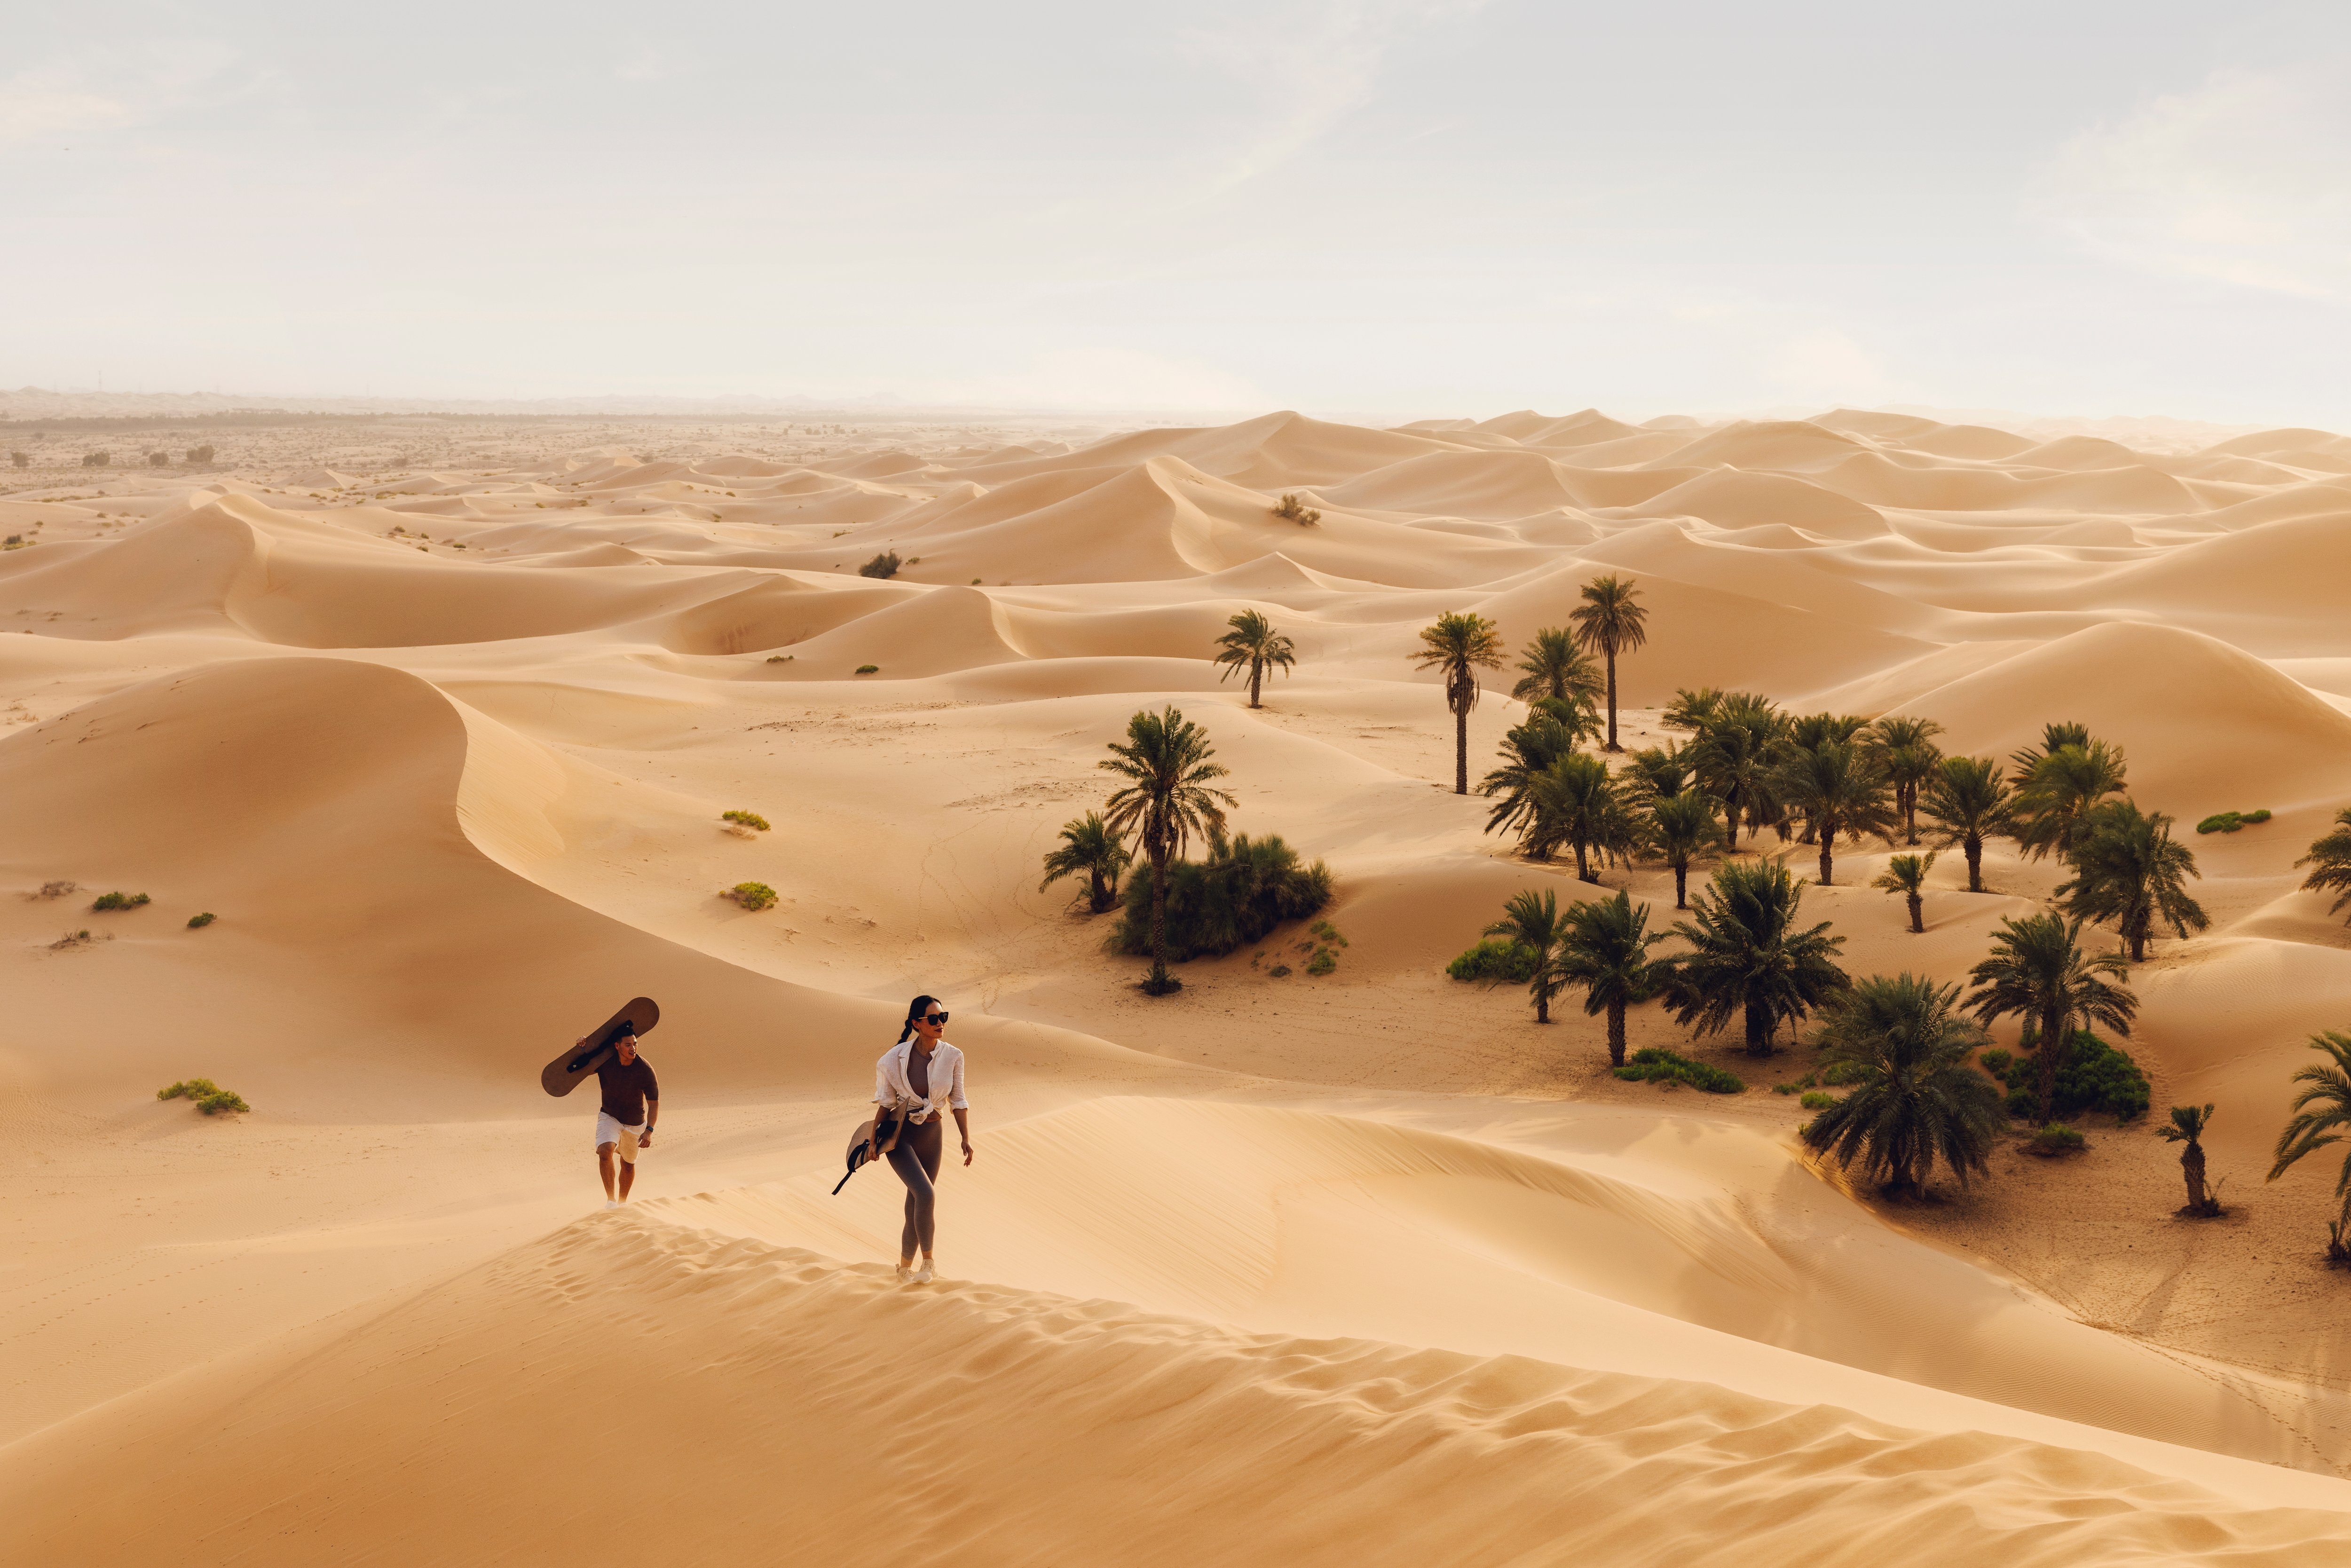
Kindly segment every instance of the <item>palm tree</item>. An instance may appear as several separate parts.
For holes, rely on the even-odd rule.
[[[1701,788],[1725,805],[1729,848],[1736,852],[1740,821],[1743,811],[1750,830],[1759,831],[1778,811],[1771,789],[1770,777],[1777,721],[1767,712],[1753,709],[1719,714],[1705,722],[1690,748],[1694,773]]]
[[[2053,852],[2069,861],[2085,831],[2087,813],[2105,797],[2122,791],[2126,779],[2126,758],[2104,741],[2092,740],[2084,745],[2064,745],[2036,758],[2018,778],[2011,810],[2017,825],[2013,831],[2022,850],[2036,861]]]
[[[1130,856],[1099,812],[1089,812],[1085,817],[1067,822],[1061,831],[1061,846],[1046,854],[1042,866],[1046,874],[1038,890],[1041,892],[1057,881],[1083,874],[1089,878],[1089,906],[1092,913],[1100,914],[1113,908],[1118,901],[1118,880]]]
[[[1960,1182],[1988,1169],[1988,1155],[2005,1123],[2001,1093],[1968,1059],[1986,1040],[1982,1029],[1959,1014],[1959,988],[1907,974],[1869,977],[1828,1001],[1818,1040],[1828,1064],[1853,1086],[1849,1093],[1805,1125],[1804,1142],[1849,1170],[1858,1160],[1865,1176],[1883,1181],[1886,1190],[1922,1193],[1938,1156]]]
[[[1646,800],[1654,801],[1680,794],[1688,790],[1693,772],[1692,747],[1673,743],[1665,747],[1649,747],[1632,753],[1623,780]]]
[[[1563,929],[1552,891],[1529,889],[1516,894],[1506,904],[1503,917],[1485,929],[1483,936],[1503,937],[1530,948],[1537,957],[1528,987],[1536,1009],[1536,1023],[1550,1024],[1549,1005],[1562,985],[1555,964]]]
[[[1694,689],[1677,688],[1674,698],[1661,712],[1661,722],[1669,727],[1695,731],[1702,728],[1713,717],[1727,695],[1718,688],[1708,686]]]
[[[1577,648],[1573,634],[1564,629],[1544,628],[1523,650],[1518,668],[1524,675],[1512,688],[1511,696],[1529,703],[1546,697],[1595,706],[1604,693],[1601,674],[1586,653]]]
[[[1923,889],[1925,881],[1937,857],[1933,852],[1922,857],[1916,854],[1898,854],[1891,857],[1886,870],[1871,882],[1873,887],[1905,895],[1912,933],[1923,935]]]
[[[1810,749],[1791,746],[1771,775],[1771,791],[1782,805],[1803,813],[1817,836],[1821,885],[1832,885],[1834,843],[1839,831],[1857,839],[1864,833],[1875,833],[1891,842],[1896,824],[1892,795],[1884,772],[1870,753],[1849,743],[1827,739]]]
[[[1796,747],[1804,749],[1814,749],[1825,742],[1850,743],[1867,727],[1867,721],[1859,716],[1822,713],[1794,716],[1784,723],[1784,737]]]
[[[2210,926],[2209,916],[2183,887],[2186,878],[2201,879],[2190,850],[2170,838],[2171,817],[2160,812],[2142,813],[2132,800],[2096,805],[2086,813],[2073,852],[2074,877],[2054,890],[2068,913],[2091,920],[2114,919],[2135,963],[2143,960],[2153,925],[2159,919],[2182,938]]]
[[[1110,742],[1111,756],[1097,766],[1130,781],[1106,802],[1108,830],[1123,841],[1131,836],[1151,864],[1153,875],[1150,936],[1155,963],[1144,990],[1156,997],[1180,988],[1181,983],[1167,973],[1165,962],[1165,905],[1169,862],[1179,856],[1192,836],[1220,837],[1226,825],[1222,808],[1238,805],[1232,795],[1208,783],[1228,771],[1210,759],[1216,755],[1205,731],[1186,719],[1170,705],[1159,716],[1138,710],[1130,720],[1127,743]]]
[[[1474,613],[1447,612],[1420,632],[1423,649],[1414,657],[1421,668],[1437,668],[1443,674],[1445,698],[1457,721],[1457,794],[1468,794],[1467,720],[1479,695],[1476,669],[1500,667],[1503,646],[1492,622]]]
[[[1605,1014],[1611,1066],[1624,1066],[1626,1058],[1625,1013],[1628,1006],[1647,1000],[1656,989],[1655,967],[1646,956],[1646,948],[1666,938],[1667,933],[1647,931],[1648,905],[1632,906],[1628,894],[1620,891],[1613,899],[1584,902],[1571,908],[1554,963],[1556,977],[1565,986],[1584,988],[1586,1015]]]
[[[1969,892],[1982,893],[1981,862],[1984,839],[2011,831],[2010,789],[1993,758],[1945,757],[1927,780],[1922,804],[1938,827],[1934,830],[1941,848],[1962,847],[1969,869]]]
[[[1921,717],[1886,716],[1869,727],[1869,745],[1879,755],[1896,795],[1896,804],[1905,821],[1905,842],[1915,847],[1920,842],[1916,818],[1921,789],[1934,775],[1943,755],[1931,737],[1943,732],[1939,723]]]
[[[1569,615],[1577,644],[1585,651],[1600,653],[1605,659],[1608,723],[1605,750],[1612,752],[1622,750],[1617,741],[1618,687],[1615,664],[1619,653],[1635,651],[1646,644],[1646,610],[1637,603],[1638,593],[1628,580],[1611,575],[1594,579],[1580,590],[1583,602]]]
[[[2206,1191],[2206,1155],[2199,1140],[2203,1132],[2209,1129],[2215,1108],[2210,1103],[2201,1106],[2174,1106],[2169,1109],[2170,1125],[2156,1128],[2158,1137],[2186,1144],[2180,1157],[2189,1201],[2184,1212],[2210,1218],[2220,1213],[2216,1195]]]
[[[1677,923],[1672,931],[1689,944],[1692,951],[1666,958],[1659,965],[1666,1000],[1677,1011],[1677,1020],[1701,1036],[1719,1031],[1736,1017],[1742,1020],[1748,1054],[1770,1055],[1775,1030],[1782,1021],[1794,1024],[1850,981],[1834,959],[1844,938],[1828,936],[1827,921],[1802,931],[1795,927],[1802,887],[1780,862],[1733,862],[1717,867],[1708,888],[1695,900],[1691,920]]]
[[[1290,669],[1295,664],[1295,648],[1291,639],[1277,631],[1266,616],[1252,608],[1233,615],[1228,623],[1233,629],[1217,640],[1222,651],[1215,656],[1215,663],[1225,667],[1219,682],[1246,668],[1249,675],[1249,707],[1259,709],[1262,677],[1269,668]]]
[[[1500,748],[1501,765],[1489,771],[1478,786],[1480,795],[1502,797],[1489,816],[1486,832],[1507,828],[1523,831],[1534,813],[1534,783],[1558,758],[1573,752],[1576,734],[1548,712],[1538,712],[1507,732]]]
[[[2085,748],[2091,744],[2091,737],[2086,726],[2074,722],[2045,723],[2042,746],[2022,747],[2010,755],[2015,781],[2021,782],[2041,758],[2069,746]]]
[[[1595,853],[1604,864],[1626,857],[1637,843],[1637,825],[1603,761],[1593,756],[1572,752],[1557,758],[1531,782],[1532,821],[1526,839],[1528,852],[1539,860],[1547,860],[1562,845],[1573,847],[1579,881],[1594,883],[1600,879],[1590,864]]]
[[[2294,862],[2296,867],[2310,865],[2314,867],[2302,885],[2304,891],[2334,891],[2337,895],[2328,913],[2339,913],[2346,903],[2351,903],[2351,807],[2337,811],[2335,829],[2312,843],[2309,852]]]
[[[1991,956],[1975,965],[1970,975],[1977,988],[1967,998],[1968,1008],[1986,1025],[2004,1016],[2017,1016],[2037,1030],[2036,1115],[2044,1124],[2048,1121],[2057,1070],[2069,1047],[2075,1027],[2103,1023],[2126,1037],[2138,1003],[2126,986],[2109,982],[2127,976],[2127,962],[2119,952],[2086,956],[2078,944],[2083,922],[2047,914],[2003,920]]]
[[[1653,800],[1645,825],[1647,846],[1675,873],[1677,911],[1687,910],[1687,879],[1691,864],[1721,847],[1723,834],[1715,819],[1713,802],[1694,789]]]
[[[2345,1142],[2351,1130],[2351,1034],[2331,1030],[2311,1037],[2310,1048],[2328,1057],[2328,1062],[2304,1067],[2291,1080],[2305,1086],[2291,1104],[2294,1113],[2279,1136],[2274,1151],[2275,1162],[2267,1178],[2273,1181],[2315,1149]],[[2329,1262],[2351,1264],[2351,1154],[2347,1154],[2335,1187],[2341,1213],[2329,1226]]]

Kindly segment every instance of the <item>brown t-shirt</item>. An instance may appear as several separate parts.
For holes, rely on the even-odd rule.
[[[645,1121],[645,1101],[659,1099],[657,1079],[646,1060],[641,1053],[633,1062],[623,1067],[615,1054],[596,1069],[601,1091],[601,1111],[611,1115],[623,1126],[634,1126]]]
[[[929,1081],[930,1059],[918,1050],[910,1050],[908,1060],[908,1077],[910,1086],[916,1095],[927,1098],[930,1087]]]

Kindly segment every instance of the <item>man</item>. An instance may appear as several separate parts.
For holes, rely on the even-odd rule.
[[[609,1210],[626,1201],[632,1185],[635,1162],[641,1151],[650,1147],[652,1129],[658,1117],[658,1084],[651,1065],[639,1055],[634,1033],[624,1033],[616,1042],[614,1054],[597,1068],[601,1095],[595,1133],[595,1146]],[[621,1160],[616,1197],[614,1157],[617,1149]]]

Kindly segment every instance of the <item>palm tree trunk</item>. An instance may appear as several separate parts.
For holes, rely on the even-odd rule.
[[[1091,888],[1090,906],[1093,913],[1103,913],[1111,904],[1105,881],[1099,867],[1090,868]]]
[[[1771,1055],[1771,1017],[1767,1004],[1751,997],[1745,1001],[1744,1017],[1747,1053],[1754,1058]]]
[[[1910,846],[1917,846],[1920,841],[1916,824],[1917,789],[1915,784],[1904,788],[1902,804],[1905,815],[1906,828],[1906,843]]]
[[[1983,844],[1981,836],[1970,833],[1963,839],[1963,848],[1969,870],[1970,892],[1979,894],[1983,892],[1981,878],[1981,862]]]
[[[1609,1001],[1607,1010],[1607,1039],[1612,1068],[1625,1066],[1626,1055],[1625,1004],[1622,997],[1614,997]]]
[[[1549,1013],[1550,990],[1539,981],[1533,989],[1538,1024],[1548,1024],[1552,1021]]]
[[[2143,920],[2132,922],[2126,934],[2128,941],[2130,958],[2133,963],[2144,962],[2146,946],[2148,935],[2149,923]]]
[[[1916,892],[1907,894],[1912,932],[1916,934],[1923,934],[1923,898]]]
[[[1834,826],[1824,828],[1819,832],[1821,884],[1824,886],[1831,885],[1833,870],[1833,843],[1835,832]]]
[[[1616,753],[1622,750],[1617,739],[1617,683],[1614,648],[1605,648],[1608,717],[1606,752]]]
[[[1166,859],[1164,853],[1155,852],[1152,857],[1154,875],[1150,934],[1154,962],[1146,990],[1153,995],[1165,994],[1176,988],[1167,971],[1165,956],[1165,923],[1166,887]]]
[[[1464,796],[1468,793],[1467,772],[1467,720],[1468,709],[1466,704],[1456,701],[1453,705],[1457,726],[1457,769],[1456,794]]]
[[[2187,1189],[2189,1207],[2199,1214],[2209,1212],[2210,1205],[2205,1187],[2206,1158],[2199,1142],[2190,1140],[2180,1156]]]
[[[1687,880],[1688,868],[1687,861],[1675,864],[1673,868],[1676,880],[1677,896],[1676,910],[1686,910],[1687,906],[1686,902]]]
[[[2070,1048],[2070,1032],[2066,1028],[2069,1019],[2065,1011],[2044,1013],[2042,1019],[2036,1068],[2036,1119],[2045,1126],[2051,1120],[2055,1080],[2060,1063]]]
[[[1260,698],[1261,679],[1264,666],[1261,662],[1252,661],[1249,694],[1249,706],[1253,710],[1261,706]]]
[[[1574,842],[1578,881],[1596,883],[1598,880],[1589,870],[1587,857],[1587,846],[1581,839]]]

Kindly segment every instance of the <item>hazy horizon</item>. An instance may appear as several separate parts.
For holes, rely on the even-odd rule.
[[[1301,410],[1387,420],[1598,406],[1631,417],[1897,405],[2351,427],[2339,367],[2351,347],[2351,110],[2331,85],[2351,47],[2351,17],[2310,5],[1975,8],[1960,18],[1822,5],[1791,16],[1709,5],[1663,18],[1472,0],[1365,1],[1134,16],[1038,5],[1012,14],[852,15],[424,6],[394,16],[132,4],[27,17],[0,103],[0,167],[15,197],[14,319],[0,385],[380,399],[762,398],[1081,412]]]

